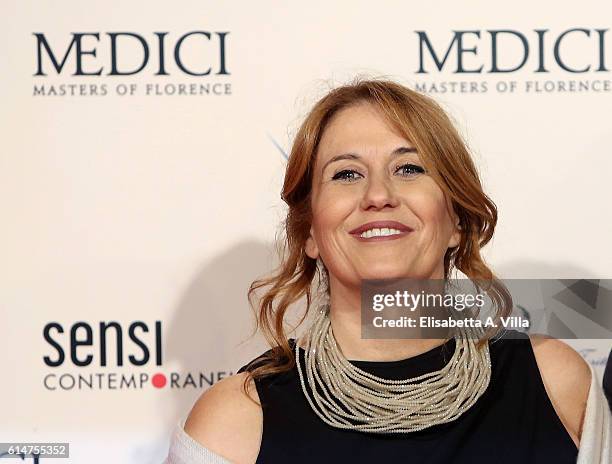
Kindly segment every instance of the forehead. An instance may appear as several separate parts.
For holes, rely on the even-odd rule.
[[[337,150],[349,150],[358,152],[381,149],[385,150],[394,149],[398,142],[411,147],[407,139],[395,129],[379,107],[367,102],[363,102],[342,109],[332,116],[323,132],[319,145],[318,152],[322,157],[333,156]]]

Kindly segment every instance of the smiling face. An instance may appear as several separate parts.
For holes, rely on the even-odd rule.
[[[414,278],[444,278],[444,256],[448,248],[459,245],[460,233],[457,227],[458,219],[452,209],[451,204],[433,178],[426,173],[413,145],[390,126],[378,108],[369,103],[363,102],[340,110],[331,119],[324,130],[317,150],[312,183],[312,223],[305,249],[308,256],[314,259],[321,258],[329,273],[331,287],[340,282],[345,286],[361,287],[361,279]],[[372,224],[379,229],[362,235],[362,226],[379,221],[396,221],[392,223]]]

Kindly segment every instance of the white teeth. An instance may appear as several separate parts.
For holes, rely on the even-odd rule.
[[[369,238],[375,236],[387,236],[401,234],[401,231],[396,229],[390,228],[375,228],[367,230],[360,235],[363,238]]]

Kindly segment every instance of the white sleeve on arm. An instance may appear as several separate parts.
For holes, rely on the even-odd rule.
[[[179,422],[174,430],[170,443],[168,456],[162,464],[231,464],[230,461],[205,447],[196,441],[184,431],[184,425],[187,418],[183,418]]]
[[[590,363],[588,363],[591,370],[591,384],[588,396],[582,433],[581,435],[579,451],[577,459],[577,464],[612,464],[612,415],[596,372],[593,368]]]

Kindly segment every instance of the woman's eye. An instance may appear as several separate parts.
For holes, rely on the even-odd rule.
[[[408,163],[397,167],[396,171],[394,172],[402,171],[400,172],[404,175],[409,176],[416,174],[420,174],[425,173],[425,169],[420,166],[414,164]]]
[[[425,173],[425,169],[420,166],[411,163],[407,163],[396,167],[396,173],[401,170],[401,174],[405,177],[410,177],[419,174]],[[350,169],[347,169],[340,171],[333,176],[331,180],[338,180],[342,181],[353,182],[359,178],[356,176],[362,176],[357,171]]]
[[[360,176],[360,175],[357,171],[349,169],[345,169],[335,174],[332,178],[332,180],[345,180],[351,182],[355,180],[356,180],[355,174]]]

